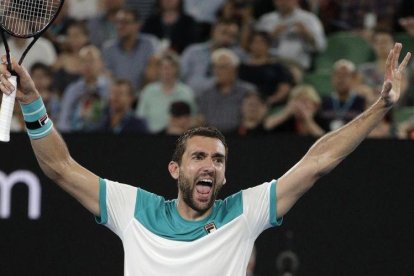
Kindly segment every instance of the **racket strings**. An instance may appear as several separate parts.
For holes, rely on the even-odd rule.
[[[19,36],[25,36],[34,34],[40,31],[47,26],[52,19],[59,8],[60,4],[60,1],[52,0],[47,1],[43,0],[4,0],[0,2],[0,23],[9,31]]]

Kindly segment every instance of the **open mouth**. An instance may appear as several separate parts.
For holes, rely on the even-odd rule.
[[[213,185],[213,180],[211,179],[202,179],[198,181],[197,180],[196,187],[196,191],[200,194],[206,196],[209,194],[212,189]]]

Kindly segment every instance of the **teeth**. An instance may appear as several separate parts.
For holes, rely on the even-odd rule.
[[[211,186],[213,182],[213,180],[211,179],[200,179],[199,182],[201,184],[207,185]]]

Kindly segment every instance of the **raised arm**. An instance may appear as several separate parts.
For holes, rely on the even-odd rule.
[[[99,216],[100,212],[99,207],[99,179],[100,178],[78,164],[70,155],[67,147],[63,139],[54,128],[50,132],[47,128],[41,130],[31,137],[31,143],[38,162],[44,173],[66,191],[74,197],[86,208],[95,215]],[[13,61],[13,68],[19,77],[18,88],[16,98],[23,108],[29,108],[36,103],[40,103],[40,96],[31,78],[25,68]],[[6,59],[4,55],[1,59],[2,63],[0,66],[0,91],[6,94],[10,93],[11,84],[7,81],[7,77],[11,74],[7,71],[6,64]],[[39,105],[36,105],[36,111],[32,112],[27,112],[28,116],[36,116]]]
[[[376,126],[399,98],[400,94],[400,85],[403,72],[412,54],[408,53],[400,65],[398,67],[398,61],[402,46],[397,42],[392,50],[391,50],[387,60],[384,84],[383,89],[379,98],[373,105],[352,121],[338,130],[327,134],[322,137],[314,144],[300,161],[279,179],[276,191],[277,201],[277,215],[280,217],[287,213],[299,198],[308,190],[312,187],[316,180],[328,173],[350,154]]]

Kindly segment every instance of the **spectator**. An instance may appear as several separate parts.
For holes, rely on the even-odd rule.
[[[90,45],[81,49],[79,55],[81,59],[81,75],[80,79],[70,84],[65,90],[63,95],[61,113],[57,125],[62,132],[87,131],[95,129],[102,119],[103,109],[107,102],[110,83],[110,79],[105,74],[101,54],[98,48]]]
[[[193,117],[191,112],[191,108],[189,104],[183,101],[176,101],[171,104],[169,111],[169,120],[167,125],[165,129],[157,134],[164,135],[168,135],[179,136],[189,129],[193,126]]]
[[[54,76],[52,68],[42,63],[35,63],[30,69],[30,74],[36,87],[40,94],[42,98],[47,111],[49,116],[53,120],[57,120],[59,116],[61,103],[60,102],[60,98],[58,93],[52,87],[53,78]]]
[[[184,9],[186,14],[192,16],[199,25],[200,33],[201,38],[207,38],[209,35],[211,26],[215,24],[217,19],[216,16],[217,12],[225,2],[227,0],[211,0],[207,1],[193,0],[184,0]]]
[[[246,0],[227,0],[221,8],[218,13],[218,20],[234,20],[239,25],[240,33],[239,40],[241,45],[244,49],[248,49],[250,34],[254,28],[255,20],[253,16],[253,2]]]
[[[135,117],[134,113],[131,107],[135,97],[132,85],[128,80],[115,80],[111,86],[109,93],[109,105],[106,110],[106,113],[102,122],[97,129],[97,131],[108,132],[118,134],[134,133],[139,134],[143,134],[148,132],[146,123],[145,121]]]
[[[193,18],[183,12],[182,1],[184,0],[157,0],[157,8],[154,14],[146,20],[142,28],[142,32],[145,33],[151,34],[157,37],[166,44],[168,48],[180,54],[186,47],[192,43],[196,42],[197,36],[197,25]]]
[[[159,81],[150,84],[144,88],[140,95],[137,111],[137,116],[146,120],[151,133],[156,133],[161,131],[167,126],[169,118],[169,109],[172,102],[179,101],[183,101],[187,103],[191,106],[193,115],[196,111],[196,106],[193,92],[190,88],[179,80],[179,63],[178,56],[173,53],[165,53],[160,59]]]
[[[237,134],[241,136],[252,135],[261,135],[267,133],[264,127],[263,122],[268,109],[265,103],[258,93],[247,93],[242,102],[241,113],[241,121],[239,126],[237,130]]]
[[[98,15],[88,20],[88,27],[90,34],[90,39],[91,43],[101,49],[105,41],[111,40],[116,38],[116,26],[115,22],[118,11],[122,8],[124,4],[124,0],[102,0],[101,13]]]
[[[291,91],[287,105],[280,111],[266,118],[265,123],[265,128],[274,132],[288,132],[301,135],[318,137],[323,135],[325,132],[318,123],[318,112],[321,105],[321,99],[319,95],[313,87],[309,85],[298,85]]]
[[[76,20],[70,17],[69,12],[69,5],[70,5],[68,1],[65,1],[62,6],[60,11],[55,19],[42,36],[52,42],[57,52],[60,53],[60,45],[66,34],[68,26],[74,22]]]
[[[237,43],[239,31],[238,25],[233,21],[225,21],[219,20],[214,26],[211,35],[211,39],[206,42],[192,45],[186,48],[182,55],[181,70],[181,74],[183,79],[188,85],[192,87],[194,91],[198,91],[200,87],[203,87],[212,76],[211,59],[211,55],[214,50],[224,47],[232,49],[239,57],[244,57],[244,52]]]
[[[285,103],[293,83],[293,77],[288,68],[271,56],[269,51],[270,45],[270,38],[268,34],[264,32],[254,32],[251,37],[248,55],[244,63],[242,63],[239,69],[239,75],[241,79],[256,85],[259,91],[269,106],[280,105]]]
[[[342,59],[334,63],[332,77],[333,90],[332,95],[322,98],[321,117],[321,126],[326,131],[331,131],[337,129],[353,119],[365,109],[365,98],[357,94],[353,89],[355,83],[356,73],[355,65],[350,61]]]
[[[302,66],[303,69],[310,69],[312,62],[312,56],[323,51],[326,47],[326,39],[322,25],[318,17],[311,13],[300,8],[297,0],[274,0],[276,11],[263,15],[259,20],[257,27],[258,30],[267,32],[271,35],[273,42],[272,53],[282,59],[293,61]]]
[[[237,70],[240,61],[236,54],[228,49],[222,48],[214,51],[211,58],[213,65],[214,78],[200,93],[197,99],[200,112],[200,120],[209,126],[213,126],[225,133],[230,133],[236,131],[241,122],[241,112],[242,102],[248,93],[257,93],[254,86],[238,79]]]
[[[372,38],[371,45],[375,54],[375,60],[372,62],[361,64],[358,69],[359,73],[362,78],[362,83],[369,86],[373,88],[376,93],[376,98],[382,89],[383,79],[386,66],[386,62],[388,55],[389,51],[393,48],[395,42],[393,37],[391,33],[383,29],[378,29],[374,31]]]
[[[75,21],[68,26],[66,35],[64,40],[61,46],[61,50],[62,50],[53,66],[54,74],[54,78],[53,85],[57,90],[59,94],[63,93],[69,83],[73,82],[80,77],[81,59],[79,56],[79,51],[85,46],[89,43],[89,33],[87,27],[81,22],[77,22]]]
[[[116,14],[116,23],[118,35],[117,39],[111,40],[106,43],[105,44],[102,51],[106,66],[111,72],[115,78],[120,78],[129,80],[136,90],[140,86],[145,68],[150,58],[156,52],[156,45],[152,37],[139,33],[141,24],[139,15],[135,10],[123,9]]]

